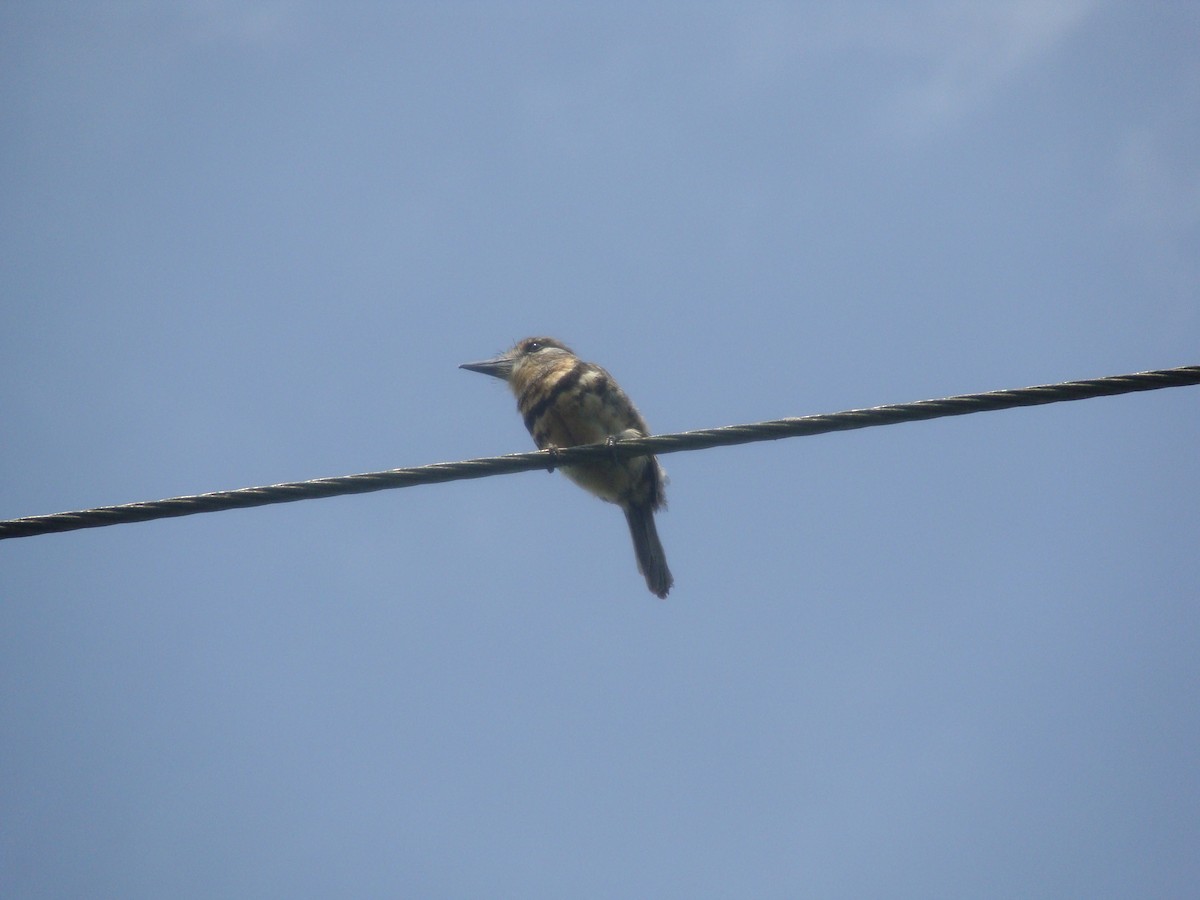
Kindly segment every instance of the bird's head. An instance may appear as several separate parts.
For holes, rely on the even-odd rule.
[[[541,367],[552,364],[566,357],[574,357],[573,352],[560,341],[547,337],[530,337],[520,341],[509,350],[498,356],[484,361],[461,364],[460,368],[493,376],[509,382],[516,372],[529,366]]]

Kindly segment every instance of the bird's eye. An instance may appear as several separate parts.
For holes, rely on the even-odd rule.
[[[539,341],[529,341],[526,346],[526,351],[530,353],[536,352],[543,348],[544,345]]]

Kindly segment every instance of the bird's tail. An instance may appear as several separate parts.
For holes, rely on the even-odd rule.
[[[661,598],[665,598],[673,584],[673,578],[668,567],[664,550],[658,536],[653,511],[645,506],[626,506],[624,510],[633,541],[639,571],[644,577],[651,592]]]

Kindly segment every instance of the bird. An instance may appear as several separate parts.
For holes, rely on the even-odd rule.
[[[459,367],[505,380],[516,397],[518,409],[538,448],[545,450],[648,436],[649,427],[630,399],[606,370],[579,357],[565,344],[551,337],[528,337],[493,359],[463,364]],[[674,582],[657,531],[654,514],[665,507],[665,472],[653,455],[618,458],[562,466],[563,474],[597,497],[622,507],[633,541],[638,568],[652,594],[665,599]]]

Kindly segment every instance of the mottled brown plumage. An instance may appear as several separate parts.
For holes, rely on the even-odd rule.
[[[553,338],[537,337],[524,339],[501,356],[482,362],[465,364],[461,367],[504,379],[517,397],[518,408],[539,449],[550,449],[602,442],[615,438],[649,435],[649,428],[626,394],[603,368],[580,359],[568,347]],[[653,594],[665,598],[673,583],[654,521],[654,512],[665,506],[665,474],[653,455],[563,466],[563,473],[596,496],[622,507],[631,531],[639,568]]]

